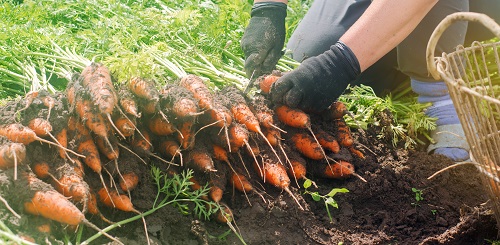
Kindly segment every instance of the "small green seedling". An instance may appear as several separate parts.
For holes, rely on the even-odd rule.
[[[434,215],[438,214],[437,213],[437,210],[433,209],[432,211],[431,209],[431,213]]]
[[[332,198],[338,193],[348,193],[349,191],[348,189],[344,188],[333,188],[328,194],[324,195],[322,195],[317,192],[313,192],[308,190],[308,188],[312,185],[312,181],[308,179],[303,183],[303,187],[305,188],[304,194],[309,194],[312,198],[313,200],[317,202],[321,200],[323,200],[324,201],[326,210],[330,220],[330,222],[334,222],[333,221],[329,208],[329,206],[336,208],[338,208],[338,203]]]
[[[412,205],[416,207],[416,206],[420,206],[420,201],[424,200],[423,195],[423,191],[419,189],[416,188],[412,188],[412,192],[416,193],[415,194],[415,199],[416,201],[411,203]]]

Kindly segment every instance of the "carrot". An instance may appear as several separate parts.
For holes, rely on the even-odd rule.
[[[214,101],[214,104],[211,110],[208,111],[207,115],[209,115],[210,119],[209,123],[216,122],[218,122],[214,125],[220,128],[221,128],[229,126],[232,122],[232,116],[229,110],[224,106],[216,101]]]
[[[307,170],[305,160],[301,158],[293,158],[291,159],[290,160],[290,164],[291,166],[287,171],[290,177],[292,177],[296,179],[307,179],[306,176]]]
[[[286,191],[296,202],[301,210],[303,210],[303,208],[289,188],[290,183],[290,179],[287,174],[287,172],[284,166],[280,164],[276,163],[272,163],[272,159],[265,159],[263,157],[261,163],[257,162],[254,162],[254,169],[264,181],[266,183],[268,183],[278,188]],[[262,171],[259,170],[262,169]]]
[[[275,82],[280,78],[280,76],[273,74],[269,74],[271,75],[264,76],[261,80],[260,78],[259,86],[262,93],[267,94],[269,93],[272,85]]]
[[[19,143],[7,142],[0,146],[0,169],[4,170],[9,168],[16,167],[16,164],[19,164],[23,162],[26,157],[26,148],[23,144]]]
[[[54,108],[56,103],[55,99],[47,94],[46,94],[42,97],[42,101],[43,103],[48,109],[47,119],[45,120],[49,120],[52,109]]]
[[[187,149],[191,149],[194,147],[195,143],[195,133],[193,129],[194,122],[190,121],[186,121],[184,122],[183,122],[179,130],[178,137],[177,137],[179,142],[181,142],[181,148],[185,150]]]
[[[79,143],[77,147],[77,152],[85,156],[84,163],[89,167],[95,172],[97,173],[101,173],[102,169],[101,161],[99,156],[99,152],[97,147],[92,139],[93,138],[87,137],[86,139],[80,142]]]
[[[216,221],[220,223],[231,223],[234,219],[233,213],[231,209],[226,205],[221,205],[221,207],[213,216]]]
[[[319,176],[329,178],[338,179],[347,178],[353,175],[354,173],[354,166],[350,163],[346,161],[340,160],[339,159],[336,163],[330,164],[319,165],[318,167],[320,167]]]
[[[158,101],[159,99],[159,94],[154,81],[152,80],[146,80],[142,78],[138,77],[133,77],[135,78],[130,79],[128,85],[130,91],[135,95],[141,98],[146,99],[149,101]]]
[[[83,202],[86,210],[86,205],[88,200],[90,191],[88,184],[84,181],[82,177],[75,173],[71,167],[70,170],[71,171],[60,174],[60,176],[54,184],[53,184],[56,190],[65,196],[68,197],[77,202]]]
[[[194,96],[194,98],[198,100],[198,107],[205,110],[212,109],[213,105],[213,97],[210,91],[201,78],[195,75],[191,74],[186,76],[181,79],[179,84],[183,87],[189,90]]]
[[[220,161],[225,162],[229,164],[229,160],[228,153],[223,147],[213,144],[212,146],[213,151],[213,155],[215,159]]]
[[[326,132],[321,130],[316,130],[317,132],[315,135],[318,140],[319,144],[325,149],[329,150],[334,153],[338,153],[340,151],[340,147],[338,143],[333,136]]]
[[[103,116],[99,113],[92,111],[91,102],[90,100],[76,100],[76,111],[81,119],[90,130],[96,134],[103,137],[108,138],[108,127],[107,127]]]
[[[56,139],[59,144],[66,148],[67,148],[68,142],[68,137],[67,130],[66,128],[62,128],[55,136]],[[59,155],[62,159],[66,159],[66,152],[61,148],[59,148]]]
[[[106,67],[99,63],[93,63],[84,69],[81,74],[82,81],[82,86],[88,89],[92,99],[93,104],[97,106],[100,113],[105,114],[112,115],[113,110],[117,103],[117,95],[112,82],[109,70]]]
[[[195,170],[203,172],[210,172],[217,171],[215,168],[214,163],[212,159],[204,147],[196,147],[188,152],[187,157],[186,166]]]
[[[280,105],[275,108],[276,115],[277,115],[279,120],[285,124],[292,127],[299,128],[310,128],[311,123],[310,118],[307,114],[300,110],[291,108],[285,105]]]
[[[254,140],[250,141],[248,145],[249,147],[246,148],[248,155],[253,157],[259,155],[261,151],[258,145]],[[270,142],[271,144],[273,143],[271,142]]]
[[[162,136],[167,135],[169,135],[177,131],[178,131],[174,125],[167,121],[161,116],[157,115],[155,116],[149,120],[148,126],[150,130],[153,134]]]
[[[240,148],[245,145],[248,140],[249,137],[248,130],[240,124],[234,123],[230,126],[229,131],[229,136],[230,148],[231,152],[236,152]]]
[[[124,86],[120,86],[118,91],[119,97],[119,104],[121,108],[126,114],[131,115],[136,118],[140,118],[141,116],[141,112],[140,114],[139,109],[135,99],[134,96],[129,89],[124,88]]]
[[[339,119],[341,118],[348,113],[347,106],[346,108],[345,104],[339,101],[335,101],[326,112],[326,117],[329,119]]]
[[[116,190],[112,190],[108,191],[103,186],[98,192],[99,200],[106,206],[111,208],[115,208],[122,211],[128,212],[132,212],[140,214],[140,212],[134,208],[134,207],[131,201],[128,196],[123,194],[119,194]]]
[[[150,135],[146,130],[142,130],[142,137],[137,136],[139,135],[135,135],[131,141],[130,145],[132,149],[134,152],[143,157],[149,155],[152,151],[153,149],[151,143],[151,139]]]
[[[280,131],[274,128],[269,128],[265,130],[265,133],[267,141],[269,142],[271,146],[275,147],[279,146],[281,140],[282,140]]]
[[[38,225],[36,228],[37,231],[44,234],[48,235],[51,234],[52,230],[52,228],[50,224],[51,223],[45,223]]]
[[[25,106],[16,112],[15,115],[17,115],[21,112],[29,108],[29,107],[33,102],[34,99],[38,97],[39,93],[38,91],[31,91],[26,94],[24,100],[25,98]]]
[[[48,163],[46,162],[37,162],[32,164],[32,170],[33,172],[38,178],[43,179],[47,178],[52,175],[50,172],[50,167]],[[56,178],[54,177],[53,177],[54,179]]]
[[[0,135],[7,137],[10,140],[14,142],[21,143],[25,145],[27,145],[35,141],[40,139],[33,130],[30,129],[20,124],[10,124],[8,125],[3,125],[0,129]]]
[[[85,173],[84,175],[84,170],[83,165],[81,161],[77,159],[73,159],[75,160],[71,163],[74,165],[72,165],[75,172],[75,173],[81,177],[84,177]]]
[[[256,132],[260,132],[261,130],[259,124],[259,122],[256,117],[251,111],[249,107],[244,103],[238,103],[233,106],[230,109],[233,115],[236,122],[243,124],[247,127],[249,131]]]
[[[323,159],[324,155],[321,146],[316,142],[314,140],[311,136],[305,133],[300,132],[296,132],[298,133],[293,134],[291,140],[296,149],[303,155],[310,159],[316,160],[320,160]]]
[[[52,126],[49,121],[46,120],[41,118],[35,118],[29,121],[27,126],[34,131],[37,136],[42,137],[48,136],[48,135],[52,130]]]
[[[94,141],[100,153],[104,154],[109,160],[114,160],[118,159],[119,155],[118,140],[113,136],[111,137],[109,143],[110,141],[111,145],[105,143],[105,139],[98,135],[94,138]]]
[[[222,164],[221,162],[216,162],[215,164],[217,171],[218,172],[210,172],[209,175],[209,181],[210,189],[208,194],[211,200],[218,203],[222,200],[223,194],[226,188],[227,182],[227,166]]]
[[[365,155],[360,151],[351,146],[351,147],[348,148],[351,153],[352,154],[357,157],[363,159],[365,158]]]
[[[337,130],[337,139],[338,139],[341,146],[346,147],[351,147],[354,143],[354,141],[351,135],[350,129],[349,128],[343,119],[338,119],[333,122],[336,124]]]
[[[159,105],[158,101],[150,100],[152,101],[146,101],[141,103],[140,106],[141,111],[148,115],[152,115],[159,111]]]
[[[109,220],[102,214],[98,208],[97,200],[95,195],[92,191],[89,196],[88,207],[87,209],[89,213],[95,215],[99,215],[102,220],[110,224],[111,224],[115,223]]]
[[[199,115],[198,110],[198,106],[196,100],[191,92],[185,88],[180,86],[172,85],[167,85],[166,88],[169,92],[164,95],[162,93],[161,100],[161,108],[168,108],[168,111],[171,111],[175,118],[181,120],[187,119],[191,120],[192,117]]]
[[[230,178],[230,182],[235,188],[237,190],[244,193],[248,193],[254,191],[254,187],[246,177],[245,175],[236,172],[232,172]]]
[[[124,116],[118,116],[114,121],[114,125],[115,123],[116,127],[123,136],[128,137],[133,135],[136,127],[134,122],[128,118]]]
[[[29,213],[35,215],[39,215],[49,219],[54,220],[58,222],[70,225],[77,225],[83,222],[85,218],[83,214],[79,209],[70,202],[61,194],[55,191],[36,191],[33,197],[30,201],[24,203],[24,210]]]
[[[123,191],[130,191],[136,188],[139,182],[139,177],[136,173],[132,172],[129,172],[122,174],[122,178],[120,180],[120,186]]]

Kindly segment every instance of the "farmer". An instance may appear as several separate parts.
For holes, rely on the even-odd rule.
[[[433,102],[426,111],[426,115],[437,118],[437,128],[431,135],[436,143],[429,146],[428,151],[446,156],[454,161],[466,160],[469,156],[469,147],[464,137],[464,133],[444,82],[434,80],[427,72],[425,54],[426,46],[432,32],[441,20],[449,14],[466,11],[484,13],[500,22],[500,0],[375,0],[316,0],[289,40],[287,47],[292,52],[292,58],[303,63],[296,69],[284,75],[271,87],[271,97],[274,102],[282,103],[308,111],[318,112],[324,110],[343,93],[348,84],[356,85],[363,84],[373,87],[377,94],[389,91],[405,79],[410,78],[413,91],[418,94],[419,103]],[[287,0],[255,0],[251,14],[251,18],[241,42],[241,46],[245,54],[245,69],[248,76],[257,76],[271,71],[281,56],[285,38],[285,23]],[[482,41],[493,37],[489,31],[478,23],[458,22],[447,29],[437,45],[436,54],[452,52],[457,45],[469,45],[473,40]]]

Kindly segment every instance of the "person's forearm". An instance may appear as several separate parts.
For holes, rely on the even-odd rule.
[[[409,35],[424,17],[437,2],[437,0],[377,0],[372,2],[366,11],[359,19],[340,39],[343,42],[351,49],[356,56],[360,65],[361,71],[365,70],[395,47]]]
[[[254,0],[254,3],[263,2],[281,2],[287,4],[288,2],[288,0]]]

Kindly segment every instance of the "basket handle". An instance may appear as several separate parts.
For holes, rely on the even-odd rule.
[[[491,18],[484,14],[479,13],[467,12],[459,12],[448,15],[444,18],[435,29],[432,34],[429,40],[426,51],[427,68],[433,78],[437,80],[441,79],[440,74],[438,73],[436,64],[434,60],[434,56],[435,48],[437,44],[439,39],[444,31],[454,22],[459,21],[470,21],[479,22],[489,29],[490,31],[498,37],[500,37],[500,26]]]

